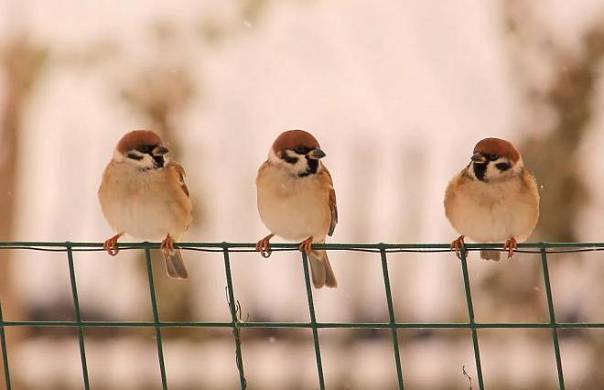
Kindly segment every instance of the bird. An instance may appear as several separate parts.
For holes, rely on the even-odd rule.
[[[511,258],[519,243],[526,240],[532,233],[538,221],[540,196],[535,178],[524,165],[521,155],[510,141],[497,138],[484,138],[475,145],[469,164],[448,183],[444,197],[445,214],[454,229],[462,235],[451,243],[451,249],[459,253],[464,244],[464,237],[479,243],[505,241],[503,248]],[[499,250],[480,250],[481,258],[491,260],[500,260]]]
[[[268,158],[259,168],[256,179],[257,195],[257,206],[261,220],[271,233],[259,241],[255,249],[266,257],[270,254],[270,239],[276,235],[286,240],[301,241],[299,249],[309,257],[313,284],[315,288],[329,287],[333,288],[337,287],[337,281],[325,250],[312,250],[312,243],[324,243],[327,235],[332,236],[338,220],[336,196],[331,175],[322,160],[326,155],[313,135],[303,130],[287,130],[277,137],[269,151]]]
[[[136,130],[126,133],[117,143],[111,160],[104,171],[98,192],[98,196],[104,217],[117,234],[106,240],[103,247],[110,255],[115,256],[119,251],[117,241],[122,235],[127,234],[135,238],[153,241],[162,240],[160,248],[165,259],[168,276],[178,279],[186,279],[188,274],[179,249],[174,247],[174,242],[179,240],[192,221],[192,204],[185,181],[185,172],[183,167],[177,163],[170,161],[167,155],[169,151],[159,136],[151,130]]]

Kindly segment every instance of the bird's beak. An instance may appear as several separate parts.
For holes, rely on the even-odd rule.
[[[316,159],[320,159],[326,156],[326,153],[324,152],[319,148],[315,148],[310,154],[311,157]]]
[[[471,160],[474,162],[483,163],[487,161],[485,157],[481,154],[480,153],[476,153],[472,155]]]
[[[169,150],[165,147],[161,145],[156,147],[155,147],[152,152],[153,155],[157,155],[160,156],[165,154],[169,152]]]

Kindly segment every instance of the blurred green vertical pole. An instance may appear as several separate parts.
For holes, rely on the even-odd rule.
[[[2,305],[0,300],[0,345],[2,353],[4,378],[7,390],[11,390],[11,383],[9,366],[7,350],[6,341],[4,322],[2,310]]]
[[[37,46],[27,35],[26,29],[10,34],[5,34],[1,37],[0,58],[0,75],[4,78],[0,111],[0,143],[2,150],[0,160],[0,177],[2,181],[2,190],[0,190],[0,237],[6,240],[10,239],[15,220],[16,211],[19,206],[19,200],[17,189],[19,175],[19,157],[21,140],[22,126],[26,112],[28,98],[35,87],[46,58],[46,51]],[[7,303],[5,315],[9,318],[21,317],[24,310],[19,303],[19,296],[14,293],[15,286],[13,281],[10,277],[13,264],[11,257],[12,251],[5,250],[0,252],[0,296]],[[12,348],[17,346],[22,336],[22,331],[18,328],[11,331],[8,338]]]

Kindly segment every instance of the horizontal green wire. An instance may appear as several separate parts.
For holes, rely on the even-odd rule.
[[[318,249],[385,249],[450,249],[450,243],[365,243],[361,244],[357,243],[330,243],[328,244],[312,244],[313,248]],[[102,248],[104,243],[96,242],[46,242],[0,241],[0,247],[60,247],[83,248]],[[534,242],[517,244],[519,248],[604,248],[604,242],[590,242],[586,243],[578,242]],[[215,242],[182,242],[176,245],[180,247],[201,248],[255,248],[257,243]],[[120,248],[149,249],[159,248],[160,243],[156,242],[122,242],[118,244]],[[502,249],[502,243],[482,243],[480,244],[465,244],[466,249]],[[270,247],[285,249],[298,249],[300,243],[273,243]]]
[[[473,327],[470,323],[397,323],[393,324],[387,323],[357,322],[317,322],[315,327],[320,328],[380,329],[396,328],[419,329],[469,329]],[[84,321],[80,323],[73,321],[3,321],[0,325],[7,327],[82,327],[86,328],[121,327],[153,327],[157,323],[149,321]],[[554,324],[546,323],[475,323],[474,328],[504,329],[515,328],[534,328],[545,329],[552,328],[571,329],[594,328],[604,328],[604,323],[558,323]],[[315,326],[309,322],[238,322],[238,326],[242,328],[311,328]],[[229,328],[233,327],[233,322],[208,322],[160,321],[156,325],[167,328],[174,327],[222,328]]]

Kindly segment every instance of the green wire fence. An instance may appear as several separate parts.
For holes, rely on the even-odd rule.
[[[229,310],[231,317],[231,322],[200,322],[164,321],[160,319],[154,281],[150,250],[160,248],[158,243],[120,243],[120,249],[140,249],[144,251],[153,321],[83,321],[81,316],[74,262],[74,252],[103,250],[101,243],[50,242],[0,242],[0,250],[31,250],[65,252],[68,264],[75,317],[75,321],[18,321],[4,320],[0,300],[0,343],[6,389],[12,390],[5,327],[69,327],[77,329],[81,362],[83,388],[89,390],[90,386],[86,353],[85,328],[152,327],[155,331],[158,360],[163,390],[169,389],[162,343],[162,329],[180,327],[211,328],[232,328],[236,365],[239,373],[241,390],[247,387],[244,366],[244,352],[240,339],[240,329],[245,328],[311,328],[312,332],[317,369],[317,383],[321,390],[326,389],[320,348],[319,329],[389,329],[392,337],[393,357],[396,370],[396,378],[399,389],[404,389],[404,361],[398,343],[398,329],[470,329],[472,338],[478,389],[485,389],[478,336],[478,329],[540,328],[550,329],[555,357],[559,389],[565,389],[564,376],[557,329],[604,328],[604,323],[565,323],[556,321],[548,268],[548,254],[604,250],[604,243],[520,243],[518,252],[540,254],[540,259],[549,315],[549,323],[476,323],[475,318],[466,256],[467,251],[502,248],[500,244],[473,244],[465,246],[459,257],[465,293],[468,321],[449,323],[416,323],[400,322],[396,320],[388,268],[388,253],[425,253],[446,252],[450,250],[448,244],[331,244],[313,245],[313,248],[331,251],[350,251],[376,253],[380,255],[389,321],[381,323],[341,322],[318,322],[315,313],[308,260],[305,254],[301,253],[310,322],[260,322],[243,321],[233,285],[230,254],[237,252],[253,252],[256,244],[246,243],[182,243],[178,246],[184,250],[208,252],[221,252],[223,256]],[[297,244],[272,244],[273,251],[297,251]]]

